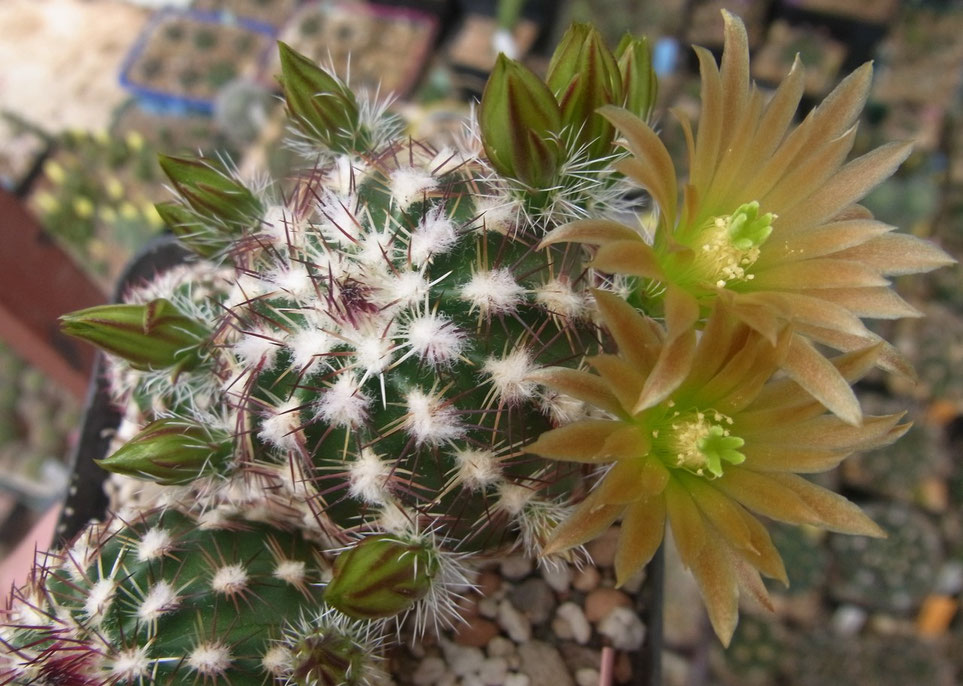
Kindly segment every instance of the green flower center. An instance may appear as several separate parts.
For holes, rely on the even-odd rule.
[[[758,260],[761,246],[771,234],[774,215],[770,213],[759,216],[759,203],[754,201],[740,206],[731,215],[714,217],[709,221],[693,243],[696,270],[704,284],[724,288],[732,282],[752,280],[753,275],[747,271]]]
[[[684,413],[675,412],[666,418],[662,429],[652,433],[668,466],[685,469],[699,476],[705,476],[707,471],[713,477],[723,476],[723,463],[740,464],[747,458],[739,450],[744,444],[743,438],[731,435],[729,427],[734,423],[731,418],[714,410],[703,411],[695,410]]]

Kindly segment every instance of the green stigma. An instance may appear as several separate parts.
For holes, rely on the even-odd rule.
[[[775,217],[772,213],[759,214],[759,202],[753,201],[739,206],[731,215],[713,217],[705,226],[695,243],[695,263],[702,282],[706,285],[722,288],[734,281],[752,281],[753,275],[747,271],[759,257],[760,248],[772,233],[772,223]]]
[[[723,476],[723,463],[739,464],[745,461],[746,456],[738,450],[744,445],[744,440],[737,436],[732,436],[728,427],[732,424],[732,419],[713,410],[704,412],[699,410],[684,414],[675,414],[670,420],[664,443],[668,465],[685,469],[699,476],[705,476],[707,472],[714,477]]]

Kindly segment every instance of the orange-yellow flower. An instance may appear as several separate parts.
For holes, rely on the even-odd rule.
[[[791,346],[794,335],[787,326],[775,332],[775,344],[732,316],[729,306],[720,301],[709,317],[682,381],[658,403],[637,411],[634,404],[656,370],[666,342],[664,329],[621,299],[607,292],[596,292],[598,312],[620,351],[587,359],[598,374],[561,368],[542,369],[537,375],[539,382],[598,408],[600,417],[581,420],[544,433],[526,451],[546,458],[602,465],[611,464],[592,491],[548,541],[545,554],[556,553],[593,539],[622,517],[615,567],[619,584],[646,564],[661,543],[667,522],[684,562],[696,576],[717,634],[727,644],[737,621],[737,603],[740,587],[768,605],[768,597],[759,573],[787,582],[783,562],[756,514],[786,522],[812,525],[840,532],[878,536],[883,532],[853,504],[797,475],[831,469],[851,452],[887,444],[906,431],[898,415],[867,417],[858,428],[830,414],[801,386],[787,377],[772,378]],[[834,358],[830,363],[844,379],[855,380],[875,365],[879,345]]]
[[[637,229],[609,220],[586,220],[569,223],[548,234],[542,245],[571,241],[599,246],[592,265],[598,270],[637,278],[636,295],[665,292],[668,339],[657,373],[672,377],[659,386],[664,390],[681,381],[690,364],[696,334],[693,329],[718,299],[726,301],[729,312],[774,342],[784,323],[791,320],[794,332],[782,363],[784,370],[840,418],[858,425],[862,412],[849,386],[813,344],[818,343],[847,353],[881,341],[863,325],[861,318],[897,318],[918,313],[889,288],[888,276],[927,271],[953,262],[942,250],[873,219],[857,202],[898,167],[911,150],[909,144],[890,144],[845,163],[855,138],[855,123],[865,101],[872,76],[869,63],[852,73],[799,126],[791,126],[803,90],[804,72],[798,61],[769,101],[750,83],[746,31],[738,19],[725,13],[725,47],[720,68],[707,50],[695,48],[700,61],[702,110],[695,136],[685,118],[680,118],[688,145],[689,178],[680,195],[675,167],[661,140],[643,120],[612,106],[601,111],[619,129],[632,156],[617,167],[650,193],[659,214],[651,245]],[[913,374],[896,350],[882,342],[878,364],[885,369]],[[645,391],[631,407],[637,412],[663,400],[664,396]]]

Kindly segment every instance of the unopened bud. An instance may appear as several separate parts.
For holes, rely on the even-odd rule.
[[[257,225],[263,215],[263,206],[251,191],[229,174],[219,162],[204,158],[188,158],[159,155],[159,164],[182,198],[199,216],[212,223],[222,226],[231,234]]]
[[[534,190],[552,187],[559,166],[561,153],[557,137],[561,129],[561,116],[557,102],[548,87],[532,72],[521,63],[500,55],[485,87],[479,110],[479,121],[483,145],[490,163],[500,174],[517,180]]]
[[[352,92],[338,79],[319,67],[312,61],[282,42],[278,42],[282,72],[280,79],[289,116],[304,135],[337,153],[356,153],[365,151],[368,142],[366,132],[362,130],[358,104]]]
[[[622,80],[623,107],[642,119],[646,119],[651,112],[656,100],[658,91],[658,82],[653,65],[651,45],[646,37],[639,38],[625,33],[618,46],[616,52]]]
[[[96,462],[107,471],[166,485],[189,483],[201,477],[224,472],[232,453],[232,441],[227,433],[181,419],[165,418],[150,423],[122,447],[111,455]]]
[[[597,113],[598,108],[607,105],[620,105],[622,101],[622,79],[614,56],[605,44],[602,35],[594,28],[585,24],[573,24],[566,33],[552,57],[547,76],[547,83],[556,96],[560,107],[562,124],[567,130],[566,142],[572,150],[585,146],[590,159],[598,159],[610,154],[615,128],[603,117]]]
[[[346,686],[357,686],[368,683],[366,676],[366,664],[370,658],[369,651],[350,638],[339,634],[334,631],[322,631],[307,636],[296,643],[293,650],[293,668],[288,683],[307,686],[317,684],[336,684]]]
[[[430,545],[426,542],[406,541],[387,535],[376,535],[365,539],[352,548],[340,554],[335,560],[332,580],[325,589],[325,601],[348,616],[360,619],[370,619],[391,617],[406,611],[427,594],[438,569],[438,562]]]
[[[63,315],[60,319],[62,332],[87,341],[108,353],[124,359],[135,369],[144,370],[173,368],[178,371],[193,369],[201,363],[202,349],[210,333],[204,324],[183,314],[167,299],[157,299],[145,304],[114,304],[98,306]]]
[[[202,221],[192,210],[176,202],[155,203],[154,208],[162,221],[178,239],[180,243],[201,257],[210,258],[230,245],[229,235]]]

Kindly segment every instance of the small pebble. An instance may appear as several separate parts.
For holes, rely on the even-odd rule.
[[[523,643],[527,641],[531,638],[531,625],[529,620],[506,600],[502,600],[498,607],[497,622],[504,629],[511,639],[517,643]]]
[[[519,646],[519,654],[521,658],[522,671],[529,676],[532,686],[575,686],[574,681],[569,673],[561,656],[556,648],[549,644],[542,641],[534,640]]]
[[[461,645],[477,647],[485,647],[493,637],[499,634],[499,628],[495,623],[482,617],[475,616],[466,618],[466,622],[456,625],[455,641]]]
[[[437,683],[445,674],[447,670],[445,662],[440,657],[430,656],[422,660],[412,675],[412,682],[417,686],[429,686]]]
[[[586,544],[586,549],[592,559],[598,567],[612,567],[614,564],[618,538],[620,531],[618,527],[612,527],[597,538]]]
[[[542,579],[536,578],[529,578],[510,590],[508,596],[513,606],[521,610],[526,617],[535,625],[540,625],[551,617],[556,605],[555,597],[548,583]]]
[[[477,605],[477,611],[480,616],[491,619],[497,616],[498,610],[498,601],[493,598],[482,598]]]
[[[530,680],[527,675],[518,673],[511,673],[505,678],[504,686],[530,686]]]
[[[447,663],[451,671],[460,676],[464,676],[469,674],[478,672],[486,657],[479,648],[470,646],[462,646],[443,639],[441,645]]]
[[[577,686],[598,686],[600,674],[598,670],[591,668],[581,668],[575,674],[575,679]]]
[[[578,604],[567,602],[559,606],[556,612],[556,622],[553,622],[553,628],[561,639],[573,639],[578,643],[584,645],[589,641],[592,631],[591,626],[582,609]]]
[[[499,657],[497,658],[489,658],[484,661],[479,671],[479,677],[483,684],[487,686],[500,686],[505,682],[508,672],[508,661],[504,658]]]
[[[510,640],[500,635],[492,638],[487,647],[487,652],[490,657],[508,657],[516,653],[515,644]]]
[[[502,576],[508,579],[515,580],[521,579],[529,575],[533,569],[533,563],[530,558],[520,555],[514,555],[505,559],[501,564],[500,568]]]
[[[867,618],[867,614],[865,610],[854,605],[843,605],[834,612],[830,620],[830,626],[837,635],[843,637],[848,637],[853,636],[860,631],[866,622]]]
[[[573,575],[572,568],[567,564],[559,562],[555,564],[547,564],[541,567],[541,576],[556,593],[567,593],[571,585]]]
[[[476,585],[480,594],[484,597],[491,597],[500,587],[502,583],[502,577],[495,571],[490,569],[486,569],[479,574],[476,580]]]
[[[631,599],[624,592],[611,588],[598,588],[587,595],[585,602],[585,614],[588,620],[593,623],[599,622],[603,619],[616,607],[627,607],[631,605]]]
[[[572,584],[576,590],[584,592],[590,592],[598,587],[601,579],[601,576],[597,568],[593,565],[586,565],[575,574]]]
[[[460,686],[485,686],[485,682],[477,675],[473,674],[469,674],[462,677],[460,684]]]
[[[642,646],[646,632],[645,627],[635,612],[627,607],[615,607],[598,625],[598,631],[609,638],[614,648],[623,651],[633,651]]]

